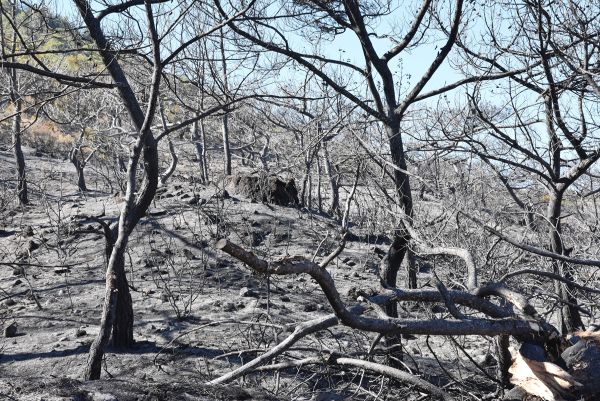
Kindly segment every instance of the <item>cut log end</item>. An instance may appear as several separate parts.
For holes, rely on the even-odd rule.
[[[214,248],[220,250],[224,249],[227,245],[228,244],[228,240],[224,238],[221,239],[220,239],[214,244]]]

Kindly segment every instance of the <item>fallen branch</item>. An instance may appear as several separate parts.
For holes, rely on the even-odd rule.
[[[521,312],[528,317],[538,319],[538,313],[534,306],[530,304],[525,296],[515,291],[511,290],[502,284],[498,283],[492,283],[479,288],[473,294],[480,297],[484,297],[494,295],[502,298],[516,307]]]
[[[279,370],[310,365],[323,364],[335,366],[350,366],[358,368],[374,373],[380,374],[398,381],[404,383],[412,385],[436,398],[449,401],[454,400],[451,396],[438,387],[412,374],[381,364],[362,360],[332,355],[328,357],[311,357],[293,361],[289,361],[260,367],[257,371],[264,371]]]
[[[215,244],[215,248],[219,249],[240,260],[259,273],[275,275],[309,274],[318,283],[340,321],[347,326],[360,330],[385,334],[421,334],[444,335],[488,335],[492,336],[506,334],[522,337],[543,339],[553,333],[546,331],[541,323],[518,319],[498,319],[472,318],[461,320],[439,320],[407,319],[391,318],[383,319],[360,316],[347,309],[343,302],[332,278],[325,268],[300,256],[286,257],[270,263],[262,259],[225,239],[221,239]]]
[[[338,324],[338,320],[335,315],[331,314],[330,315],[305,322],[298,325],[292,333],[292,334],[276,346],[272,348],[267,352],[238,368],[216,379],[210,381],[205,384],[212,385],[223,384],[233,380],[241,376],[259,366],[268,362],[288,349],[299,340],[309,334],[329,328]]]

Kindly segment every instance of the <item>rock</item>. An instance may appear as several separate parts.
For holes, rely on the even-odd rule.
[[[230,199],[231,197],[228,191],[224,189],[225,190],[223,190],[216,194],[216,198],[219,199]]]
[[[91,401],[118,401],[118,398],[111,394],[105,393],[94,392],[92,393],[88,393],[87,397],[85,398]]]
[[[196,258],[196,257],[189,249],[185,248],[184,248],[182,252],[185,258],[189,260],[195,260]]]
[[[4,337],[7,338],[11,338],[16,337],[18,328],[17,327],[17,323],[15,322],[13,322],[4,328]]]
[[[239,296],[242,297],[251,297],[258,298],[258,293],[252,289],[251,289],[247,287],[244,287],[240,289]]]
[[[271,235],[271,241],[276,244],[291,240],[292,234],[288,232],[276,232]]]
[[[477,364],[482,367],[491,367],[496,365],[497,363],[496,359],[491,353],[487,352],[485,354],[476,356],[474,359]]]
[[[579,389],[579,395],[584,396],[585,400],[600,399],[600,332],[583,332],[574,338],[579,340],[572,346],[567,348],[561,355],[566,365],[568,370],[579,383],[583,384],[583,387]]]
[[[75,337],[79,338],[87,335],[87,331],[82,328],[78,328],[75,332]]]
[[[11,307],[9,306],[13,306],[17,303],[16,302],[14,299],[10,298],[9,298],[4,301],[4,303],[5,305]]]
[[[27,251],[31,252],[39,248],[40,246],[40,244],[33,240],[29,240],[26,247]]]
[[[201,206],[202,205],[206,204],[206,199],[204,199],[197,195],[192,196],[187,202],[187,204],[191,205],[195,205],[197,204]]]
[[[150,212],[147,213],[148,216],[156,217],[163,216],[168,214],[168,212],[165,208],[165,210],[158,210]]]
[[[299,205],[298,192],[293,179],[285,181],[281,178],[274,175],[259,174],[259,175],[238,174],[226,177],[226,183],[227,189],[236,194],[242,195],[256,202],[263,202],[275,204],[283,206],[294,206]]]
[[[14,234],[14,232],[8,230],[2,229],[0,229],[0,237],[6,237],[10,236]]]
[[[246,232],[243,238],[243,243],[248,246],[253,247],[259,246],[263,243],[265,236],[263,233],[256,231]]]
[[[540,400],[540,398],[528,395],[524,390],[519,387],[515,387],[509,391],[505,393],[504,397],[501,399],[504,401],[513,401],[534,400],[536,399]],[[534,398],[529,398],[532,397]]]

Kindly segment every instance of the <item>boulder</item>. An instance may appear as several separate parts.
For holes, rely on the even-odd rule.
[[[284,206],[295,206],[299,204],[298,193],[294,179],[286,180],[274,175],[258,174],[235,174],[226,178],[226,186],[228,191],[234,194],[246,197],[256,202],[262,202]]]

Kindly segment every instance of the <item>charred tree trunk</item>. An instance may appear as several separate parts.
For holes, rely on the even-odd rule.
[[[562,228],[561,224],[562,210],[562,204],[564,192],[572,182],[562,183],[555,181],[548,189],[548,197],[547,220],[550,226],[549,229],[550,247],[553,252],[562,255],[565,251],[562,239]],[[562,302],[559,315],[561,323],[561,333],[565,334],[584,329],[577,305],[577,300],[572,294],[572,287],[563,282],[555,281],[555,288],[556,294]],[[561,159],[563,146],[557,134],[554,125],[553,104],[551,95],[545,95],[545,107],[546,127],[549,138],[549,147],[553,172],[557,180],[561,175]],[[553,269],[554,273],[558,274],[572,281],[572,274],[568,266],[564,261],[553,260]]]
[[[178,157],[173,144],[170,138],[168,138],[168,145],[169,153],[171,158],[171,162],[167,168],[159,177],[159,185],[161,186],[165,185],[167,181],[171,176],[174,172],[177,166],[178,161]],[[162,125],[164,130],[166,131],[168,126],[167,119],[165,114],[163,101],[159,105],[159,109]]]
[[[134,319],[131,294],[128,287],[128,283],[126,275],[124,253],[119,251],[119,255],[113,268],[116,276],[116,290],[117,294],[116,305],[116,311],[112,325],[112,337],[111,339],[112,345],[118,348],[129,348],[134,344],[133,329],[133,325]]]
[[[314,155],[315,152],[310,148],[306,150],[305,157],[305,173],[302,182],[302,188],[300,196],[300,200],[303,206],[310,208],[311,206],[311,189],[312,183],[311,176],[311,172]]]
[[[410,239],[409,231],[404,226],[405,222],[401,219],[394,233],[393,242],[383,260],[380,274],[381,286],[394,289],[397,285],[397,275],[404,259],[407,258],[407,286],[412,289],[417,288],[417,277],[414,258],[409,257],[408,250]],[[392,160],[396,167],[394,174],[394,183],[397,197],[406,217],[412,218],[412,197],[406,163],[402,139],[399,130],[399,119],[393,116],[392,124],[388,125],[387,130]],[[386,345],[393,350],[390,354],[390,362],[394,367],[399,365],[395,360],[402,360],[401,336],[386,336]],[[385,310],[388,316],[396,318],[398,314],[396,301],[387,304]]]
[[[232,173],[231,152],[230,147],[229,136],[228,115],[226,112],[222,117],[222,136],[223,140],[224,162],[224,173],[227,175],[231,175]]]
[[[338,185],[337,176],[333,171],[333,168],[327,146],[327,142],[323,141],[322,144],[324,164],[325,173],[326,173],[329,183],[331,195],[331,200],[329,208],[329,213],[336,216],[340,217],[339,193],[339,189]]]
[[[14,154],[16,171],[16,188],[17,198],[20,205],[25,205],[29,204],[25,160],[21,143],[22,127],[22,100],[19,89],[19,76],[17,70],[13,68],[8,70],[10,83],[9,94],[10,101],[14,108],[14,115],[11,130],[13,154]],[[4,46],[8,45],[11,48],[9,52],[14,54],[16,52],[18,40],[17,32],[14,28],[10,39],[6,38],[4,29],[0,26],[1,43],[4,52]],[[18,13],[17,3],[15,1],[11,7],[12,20],[15,21]],[[0,25],[5,23],[0,17]],[[12,61],[16,61],[14,57],[11,57]]]
[[[192,125],[191,131],[192,141],[194,144],[196,156],[200,170],[200,178],[202,183],[206,183],[208,179],[208,176],[206,160],[206,143],[205,138],[204,125],[202,121],[195,121]]]
[[[577,300],[572,294],[573,288],[569,285],[559,281],[555,281],[555,290],[557,295],[562,302],[560,309],[560,313],[561,331],[563,335],[585,329],[577,305]],[[555,253],[560,254],[565,254],[565,249],[562,241],[561,214],[563,193],[559,191],[549,191],[549,198],[547,219],[550,224],[549,233],[551,250]],[[562,276],[569,280],[573,279],[572,272],[567,263],[555,260],[552,262],[553,268],[553,272]]]
[[[322,168],[320,158],[317,151],[316,159],[317,175],[317,206],[318,210],[321,214],[322,210],[322,193],[321,189],[322,175]]]
[[[229,113],[225,112],[222,117],[222,134],[223,140],[224,162],[224,171],[226,175],[231,175],[232,173],[231,151],[230,146],[229,133],[228,114]],[[225,93],[225,97],[229,99],[228,86],[228,77],[227,66],[224,43],[223,32],[221,29],[220,34],[220,46],[222,69],[223,86]]]
[[[84,192],[88,190],[86,185],[84,171],[83,167],[79,164],[76,167],[78,180],[77,182],[78,188],[80,191],[84,191]]]
[[[510,341],[510,337],[506,335],[501,335],[496,338],[496,346],[498,361],[498,379],[500,383],[503,388],[511,388],[509,369],[512,362],[510,353],[509,349]]]
[[[85,180],[84,172],[85,162],[80,160],[81,152],[81,143],[84,137],[85,132],[83,129],[80,136],[73,146],[71,150],[69,155],[69,159],[74,166],[76,170],[78,180],[77,181],[78,189],[83,192],[87,191]]]
[[[112,337],[112,343],[115,347],[128,348],[133,345],[133,312],[131,298],[125,273],[125,262],[124,253],[127,245],[122,241],[117,241],[112,248],[111,256],[109,260],[106,275],[106,289],[99,333],[90,347],[88,362],[84,376],[88,380],[95,380],[101,377],[101,365],[104,352]]]
[[[73,0],[84,22],[102,57],[103,62],[117,86],[120,97],[129,114],[132,121],[138,132],[138,137],[131,151],[127,171],[127,188],[118,223],[115,229],[116,237],[109,260],[106,273],[106,290],[99,332],[90,349],[85,376],[87,380],[99,379],[102,359],[112,331],[114,345],[125,347],[133,345],[133,311],[125,271],[125,254],[130,234],[150,206],[157,189],[159,174],[157,142],[152,134],[150,127],[156,113],[161,74],[161,67],[158,36],[156,32],[151,6],[147,3],[145,8],[149,29],[152,39],[154,68],[152,78],[152,89],[146,112],[142,111],[140,104],[103,32],[99,21],[93,14],[87,0]],[[142,158],[145,177],[141,188],[136,192],[136,182],[138,166]]]
[[[177,166],[178,161],[178,157],[173,144],[169,138],[168,140],[168,145],[169,151],[171,158],[171,162],[169,166],[160,176],[159,181],[159,185],[165,185],[167,181],[171,176],[174,172]]]
[[[412,218],[413,214],[413,205],[410,185],[402,139],[399,130],[399,121],[388,127],[389,145],[393,163],[397,167],[394,171],[394,183],[400,206],[403,210],[406,217]],[[397,274],[406,255],[410,239],[410,235],[401,222],[395,231],[393,243],[390,248],[381,277],[383,284],[389,287],[396,287]],[[414,264],[408,259],[407,286],[412,289],[417,288],[417,273]]]
[[[20,99],[18,94],[13,92],[11,95],[15,109],[15,114],[13,118],[12,133],[12,143],[16,166],[17,194],[18,201],[21,205],[25,205],[29,203],[26,175],[26,170],[24,154],[23,154],[21,142],[21,124],[22,100]],[[16,80],[16,75],[13,71],[13,74]]]
[[[262,148],[259,156],[262,166],[265,171],[269,171],[268,160],[268,155],[269,143],[270,141],[268,136],[265,136],[265,142],[263,148]]]

